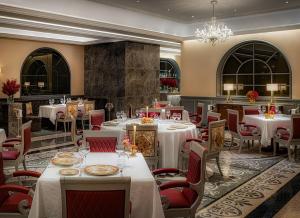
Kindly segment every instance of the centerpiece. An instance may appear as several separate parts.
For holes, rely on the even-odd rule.
[[[7,101],[7,103],[13,103],[14,101],[14,95],[18,92],[20,88],[20,84],[19,83],[18,85],[16,80],[7,80],[4,84],[3,82],[2,91],[3,93],[8,96]]]
[[[246,96],[248,99],[250,103],[255,103],[257,99],[259,96],[258,92],[254,90],[251,90],[247,92]]]
[[[144,117],[141,119],[141,123],[144,124],[153,124],[154,121],[153,118],[148,117]]]

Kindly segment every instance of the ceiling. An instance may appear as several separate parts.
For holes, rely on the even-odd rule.
[[[211,0],[86,0],[100,3],[122,8],[150,14],[167,18],[176,21],[186,23],[192,23],[205,20],[211,17],[212,13],[212,7],[210,3]],[[218,0],[216,8],[216,14],[218,18],[228,18],[241,16],[261,14],[266,13],[286,10],[300,8],[300,0]]]

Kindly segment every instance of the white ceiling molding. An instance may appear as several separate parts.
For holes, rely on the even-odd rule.
[[[159,17],[97,3],[89,1],[79,0],[53,0],[49,1],[33,0],[0,0],[0,25],[13,29],[25,29],[33,31],[48,33],[53,33],[78,37],[92,38],[97,40],[88,42],[89,43],[101,42],[103,38],[114,41],[127,40],[157,44],[167,47],[174,48],[181,48],[181,41],[194,38],[194,33],[195,29],[203,24],[201,22],[189,24],[181,23]],[[224,22],[233,30],[235,35],[300,28],[300,9],[295,9],[291,10],[279,11],[276,12],[231,18],[220,20]]]

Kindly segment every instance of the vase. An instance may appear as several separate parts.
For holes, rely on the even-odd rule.
[[[255,99],[251,98],[247,99],[249,100],[249,103],[253,104],[257,101]]]
[[[7,103],[9,104],[14,103],[14,95],[9,95],[7,98]]]

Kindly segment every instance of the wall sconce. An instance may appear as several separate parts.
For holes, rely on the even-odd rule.
[[[24,87],[27,88],[30,86],[30,82],[24,82]]]
[[[267,91],[270,91],[271,93],[271,98],[270,102],[272,105],[273,101],[273,93],[274,91],[278,91],[279,89],[279,88],[278,84],[267,84],[267,88],[266,86]]]
[[[44,82],[38,82],[38,86],[40,89],[44,88],[45,84]]]
[[[224,91],[227,91],[227,95],[226,102],[231,102],[232,100],[230,95],[230,91],[234,90],[234,84],[232,84],[226,83],[228,84],[224,84]]]

